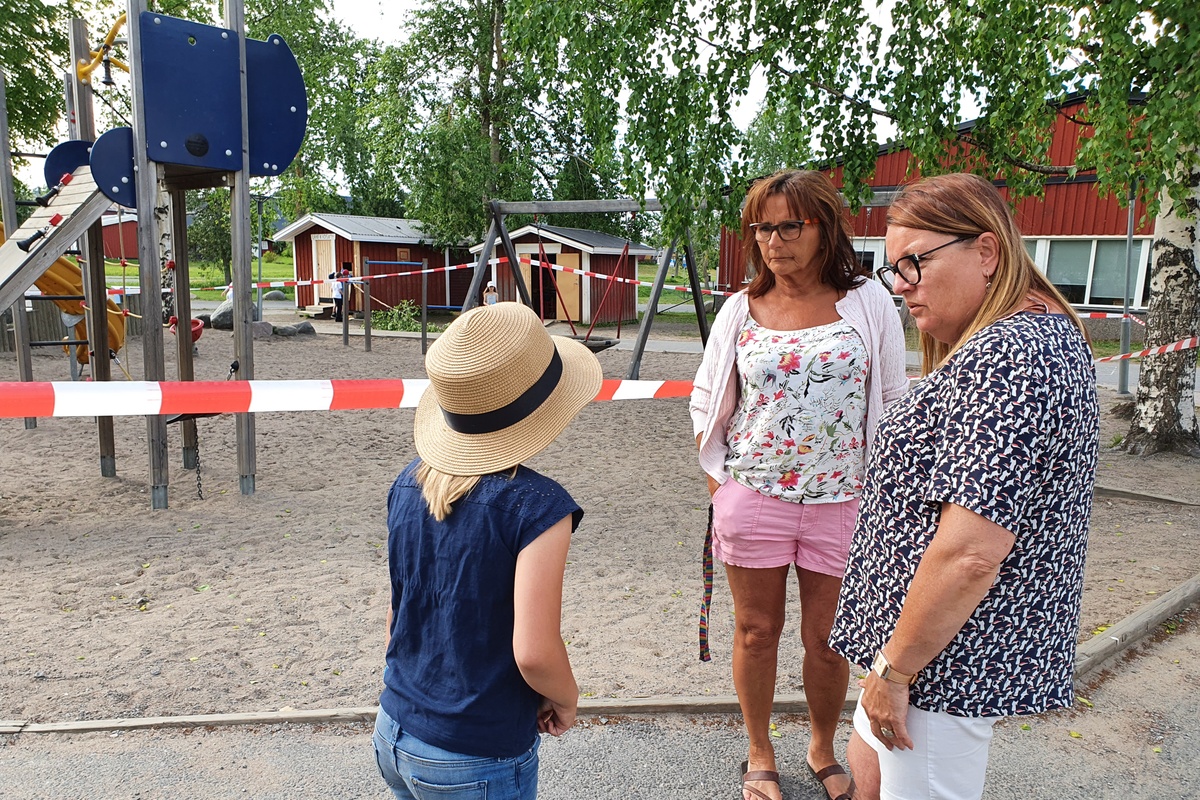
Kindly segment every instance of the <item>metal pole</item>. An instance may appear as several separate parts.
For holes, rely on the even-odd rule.
[[[238,170],[230,173],[232,266],[234,290],[234,345],[239,367],[236,378],[243,380],[254,380],[252,313],[249,307],[249,288],[251,272],[249,257],[250,232],[249,153],[245,29],[245,9],[243,0],[226,0],[224,7],[224,25],[238,36],[238,46],[241,134],[241,156]],[[236,429],[240,490],[243,495],[255,494],[256,487],[256,425],[253,413],[236,414]],[[132,24],[136,25],[137,19],[131,15]]]
[[[1123,304],[1123,315],[1121,321],[1120,346],[1122,355],[1130,352],[1131,329],[1130,310],[1132,289],[1131,285],[1132,275],[1132,245],[1135,220],[1135,204],[1137,183],[1135,179],[1130,188],[1126,243],[1126,265]],[[1118,385],[1117,394],[1121,397],[1129,397],[1128,382],[1129,359],[1123,359],[1118,362]]]
[[[707,345],[709,330],[704,300],[699,281],[696,262],[689,229],[685,234],[685,251],[690,287],[692,291],[693,301],[697,316],[698,325],[703,345]]]
[[[2,213],[5,236],[9,236],[18,228],[16,203],[13,180],[4,76],[0,69],[0,213]],[[14,348],[17,353],[19,379],[24,382],[33,381],[31,353],[29,344],[30,336],[25,299],[23,293],[11,307],[14,330]],[[37,418],[25,417],[24,424],[25,429],[37,428]]]
[[[338,279],[341,283],[342,299],[342,330],[343,346],[348,347],[349,343],[349,317],[351,283],[347,280],[343,279],[342,272],[340,268],[337,273]]]
[[[478,298],[484,282],[484,270],[486,269],[490,253],[496,241],[498,234],[498,223],[497,218],[493,216],[484,240],[484,246],[480,253],[463,306],[462,311],[467,311],[479,304]],[[516,264],[510,266],[514,273],[518,270]]]
[[[366,280],[361,283],[363,294],[364,345],[365,352],[371,352],[372,346],[372,337],[371,316],[372,312],[371,301],[371,280]]]
[[[259,218],[258,223],[258,238],[256,246],[257,258],[257,283],[260,284],[257,288],[257,303],[258,319],[263,321],[263,289],[261,285],[263,281],[262,266],[263,259],[262,254],[263,232],[263,205],[265,197],[257,196],[256,198]]]
[[[646,311],[643,316],[635,344],[634,351],[627,377],[630,381],[640,378],[640,364],[650,332],[669,267],[671,258],[678,243],[678,236],[671,240],[669,247],[664,252],[659,264]]]
[[[424,272],[428,264],[428,259],[422,259],[422,263],[423,271],[421,277],[421,352],[423,356],[427,353],[428,341],[428,306],[427,302],[428,296],[428,273]],[[486,257],[486,248],[482,256]]]

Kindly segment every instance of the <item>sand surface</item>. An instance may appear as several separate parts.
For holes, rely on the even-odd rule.
[[[199,420],[202,498],[198,499],[196,473],[182,469],[179,431],[172,426],[170,509],[150,511],[145,421],[138,417],[116,418],[118,478],[100,478],[95,426],[91,419],[44,419],[31,431],[19,420],[0,420],[0,720],[53,721],[373,705],[379,693],[387,601],[385,496],[393,477],[413,456],[411,410],[274,413],[257,415],[257,493],[247,497],[238,492],[235,428],[231,416]],[[697,616],[707,495],[695,457],[686,399],[597,403],[588,407],[558,441],[529,464],[564,483],[587,512],[571,548],[562,630],[584,695],[602,697],[733,694],[730,666],[732,605],[722,573],[717,574],[711,636],[714,660],[706,665],[697,659]],[[1097,497],[1085,591],[1081,641],[1200,571],[1200,506]],[[336,336],[318,335],[255,343],[256,378],[424,378],[418,341],[377,337],[369,354],[357,337],[347,349]],[[1194,460],[1168,455],[1140,459],[1105,449],[1099,472],[1100,485],[1200,502],[1200,473]],[[198,345],[197,379],[223,380],[233,357],[232,334],[207,330]],[[798,603],[793,586],[789,622],[780,654],[779,692],[801,688]],[[692,379],[700,356],[648,352],[640,370],[644,379]],[[37,380],[67,380],[65,357],[41,352],[33,360]],[[607,378],[625,377],[630,353],[610,350],[599,354]],[[1110,442],[1128,426],[1106,412],[1101,444]],[[142,373],[138,341],[123,356],[135,378]],[[17,379],[15,357],[2,354],[0,381]]]

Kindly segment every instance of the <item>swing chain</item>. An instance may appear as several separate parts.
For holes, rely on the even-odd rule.
[[[196,465],[195,469],[197,497],[202,501],[204,500],[202,485],[200,447],[199,437],[197,430],[196,443]]]

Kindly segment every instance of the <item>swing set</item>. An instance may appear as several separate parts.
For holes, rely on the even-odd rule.
[[[569,213],[629,213],[662,211],[661,203],[655,199],[647,199],[643,204],[633,200],[595,200],[507,202],[494,200],[489,203],[490,222],[463,308],[464,312],[479,304],[480,293],[488,274],[488,261],[497,243],[502,247],[510,265],[521,264],[505,223],[505,217],[510,214],[533,214],[538,232],[539,279],[539,298],[543,272],[549,271],[558,302],[562,306],[573,336],[595,352],[616,345],[616,339],[593,340],[592,336],[599,313],[609,299],[615,281],[610,281],[586,334],[579,335],[572,320],[556,278],[546,266],[549,262],[545,250],[536,216]],[[632,380],[640,378],[640,366],[657,308],[670,266],[682,238],[684,258],[702,342],[706,344],[709,330],[697,268],[689,232],[682,237],[674,237],[660,259],[648,304],[648,311],[642,317],[627,377]],[[521,302],[538,311],[520,270],[513,268],[512,275]],[[618,262],[617,273],[628,263],[629,242],[627,241]],[[617,334],[619,339],[621,314],[618,314]]]

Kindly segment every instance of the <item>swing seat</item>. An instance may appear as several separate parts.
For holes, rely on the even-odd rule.
[[[597,339],[595,338],[589,339],[585,336],[576,335],[566,338],[571,338],[585,345],[592,353],[597,353],[615,346],[619,343],[619,339],[613,339],[609,338],[603,339]]]
[[[165,424],[169,425],[175,423],[184,421],[210,417],[219,416],[218,412],[205,413],[203,412],[197,412],[195,413],[187,413],[167,415],[165,419]]]

